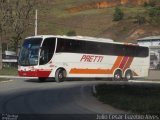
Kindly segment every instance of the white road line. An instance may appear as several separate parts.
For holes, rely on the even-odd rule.
[[[0,83],[6,83],[14,81],[12,80],[7,80],[3,81],[0,81]]]
[[[29,79],[27,78],[31,79],[39,78],[37,77],[26,77],[14,76],[9,76],[5,75],[7,76],[3,75],[0,75],[0,78],[7,78],[12,79],[10,78],[18,79],[16,78],[21,79],[21,78],[24,79]]]
[[[160,81],[151,81],[145,80],[147,81],[143,80],[129,80],[129,82],[142,83],[160,83]]]
[[[96,94],[97,94],[96,87],[96,85],[93,85],[93,93]]]

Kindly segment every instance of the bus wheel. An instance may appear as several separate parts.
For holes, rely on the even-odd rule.
[[[57,82],[61,82],[65,80],[66,76],[66,71],[63,69],[58,69],[55,74],[55,81]]]
[[[39,82],[43,82],[47,79],[44,77],[40,77],[38,78]]]
[[[125,74],[125,80],[127,80],[127,81],[132,79],[133,78],[132,71],[131,70],[127,70]]]
[[[114,74],[114,81],[118,81],[122,80],[122,72],[119,70],[117,70]]]

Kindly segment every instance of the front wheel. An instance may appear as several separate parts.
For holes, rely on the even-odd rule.
[[[55,81],[57,82],[61,82],[65,80],[66,78],[66,71],[63,69],[58,69],[55,74]]]

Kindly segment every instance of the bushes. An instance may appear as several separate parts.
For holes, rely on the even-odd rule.
[[[153,24],[160,24],[160,7],[153,7],[149,9],[148,8],[149,21]]]
[[[68,36],[76,36],[77,35],[75,31],[70,31],[65,34]]]
[[[121,11],[121,9],[117,7],[116,6],[115,11],[113,15],[113,21],[119,21],[123,19],[124,15],[123,11]]]
[[[134,23],[138,24],[139,25],[145,24],[145,23],[149,24],[160,25],[160,1],[158,0],[152,0],[152,1],[144,3],[144,8],[140,8],[144,10],[142,11],[137,11],[137,13],[135,12],[137,15],[132,14],[128,17],[127,16],[126,19],[128,18],[128,21],[130,19],[134,19]],[[123,19],[124,18],[124,14],[122,10],[120,8],[116,7],[114,10],[113,16],[112,20],[115,21],[119,21]],[[125,12],[126,14],[128,13],[126,12]]]
[[[144,3],[144,7],[154,7],[156,4],[156,0],[151,0],[153,1],[146,2]]]
[[[140,14],[136,16],[135,15],[136,23],[138,23],[140,25],[146,23],[146,22],[150,24],[154,24],[155,25],[160,24],[160,6],[156,6],[157,1],[155,0],[151,1],[149,3],[145,3],[144,6],[146,10],[147,11],[143,14]]]
[[[135,23],[138,23],[140,25],[146,23],[146,18],[145,17],[141,15],[138,15],[134,18],[136,19]]]

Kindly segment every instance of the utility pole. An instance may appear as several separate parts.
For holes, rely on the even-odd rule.
[[[35,36],[37,35],[37,31],[38,23],[37,14],[37,10],[36,8],[35,20]]]
[[[0,70],[1,70],[3,65],[2,60],[2,34],[1,32],[0,41]]]

